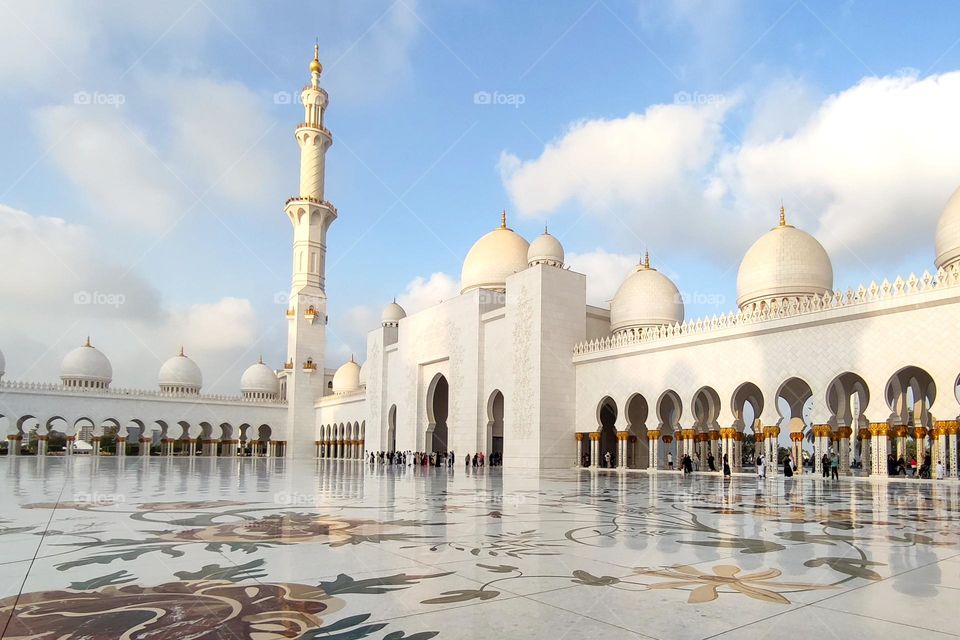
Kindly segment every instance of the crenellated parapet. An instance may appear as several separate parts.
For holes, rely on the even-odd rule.
[[[903,300],[906,305],[911,302],[909,298],[950,288],[960,286],[960,263],[955,263],[938,270],[936,274],[925,272],[919,277],[912,273],[906,278],[898,277],[893,281],[885,280],[826,294],[801,298],[793,297],[773,300],[741,311],[690,320],[677,324],[640,328],[577,344],[574,348],[573,356],[587,355],[634,345],[644,344],[681,337],[702,335],[734,328],[791,318],[847,310],[854,312],[864,305],[886,301]]]

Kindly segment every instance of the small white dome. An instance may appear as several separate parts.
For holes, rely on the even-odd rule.
[[[534,239],[529,246],[527,255],[528,265],[544,264],[556,267],[563,267],[565,254],[562,246],[558,239],[551,235],[545,229],[543,234]]]
[[[112,380],[112,366],[104,354],[91,345],[88,337],[86,343],[82,346],[69,352],[62,361],[60,378],[68,386],[106,388]]]
[[[615,332],[622,330],[674,324],[684,322],[684,304],[679,290],[669,278],[655,269],[649,267],[649,260],[645,259],[644,263],[636,267],[621,285],[611,302],[610,310],[611,330]]]
[[[261,358],[259,362],[252,365],[245,370],[241,377],[240,385],[242,394],[247,397],[275,397],[279,394],[280,386],[279,380],[273,369],[263,363]]]
[[[360,373],[361,367],[352,358],[336,370],[332,382],[332,389],[334,394],[343,394],[352,392],[360,389]]]
[[[960,260],[960,188],[958,188],[949,199],[938,222],[935,237],[935,247],[936,253],[935,264],[938,269],[954,263]]]
[[[395,300],[384,307],[381,318],[382,326],[398,326],[399,321],[406,317],[406,312]]]
[[[749,305],[771,299],[787,297],[805,297],[830,293],[833,285],[833,273],[831,261],[823,246],[811,235],[786,223],[781,209],[781,223],[758,239],[747,251],[740,265],[737,278],[737,304],[742,309]]]
[[[461,294],[478,288],[497,289],[505,289],[506,277],[527,268],[529,243],[521,236],[507,227],[504,214],[499,228],[484,235],[472,246],[463,263],[461,274]]]
[[[159,385],[162,391],[195,393],[199,391],[202,386],[202,374],[200,369],[193,360],[184,355],[182,347],[180,353],[166,361],[160,369],[158,376]]]

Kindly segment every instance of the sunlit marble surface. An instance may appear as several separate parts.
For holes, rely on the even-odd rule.
[[[0,622],[7,638],[332,638],[421,639],[430,638],[659,638],[878,637],[941,638],[960,633],[957,614],[960,598],[960,488],[957,484],[832,482],[816,478],[767,480],[695,476],[599,473],[573,470],[541,473],[501,470],[395,468],[348,462],[247,459],[0,459],[7,499],[0,503]]]

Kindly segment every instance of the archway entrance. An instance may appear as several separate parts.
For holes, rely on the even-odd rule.
[[[428,453],[446,453],[448,445],[448,431],[447,422],[449,403],[449,387],[446,378],[441,374],[437,374],[431,383],[427,399],[427,408],[429,423],[426,434],[426,449]]]
[[[389,411],[388,418],[387,447],[387,451],[391,453],[396,452],[396,413],[397,409],[396,405],[392,405]]]
[[[617,416],[617,408],[613,400],[608,397],[602,403],[599,412],[600,429],[599,454],[598,466],[614,468],[618,464],[617,457],[617,432],[615,424]],[[608,463],[606,456],[608,452],[610,455]]]
[[[502,463],[502,457],[504,449],[504,425],[503,421],[504,413],[504,396],[499,390],[495,390],[488,401],[488,446],[490,454],[490,465]]]

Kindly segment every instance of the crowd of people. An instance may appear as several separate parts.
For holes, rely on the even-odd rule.
[[[370,452],[368,459],[369,464],[415,466],[446,467],[453,467],[456,462],[456,455],[454,451],[429,453],[425,452],[407,451],[386,451]],[[502,454],[495,452],[487,456],[482,452],[477,452],[472,457],[469,453],[465,457],[465,463],[466,467],[502,466]]]
[[[943,461],[938,461],[935,468],[932,462],[932,458],[929,451],[925,453],[919,466],[916,457],[912,458],[908,465],[903,455],[895,458],[892,453],[888,455],[887,464],[888,476],[894,477],[895,476],[913,477],[925,479],[929,479],[934,478],[941,479],[945,477]]]

